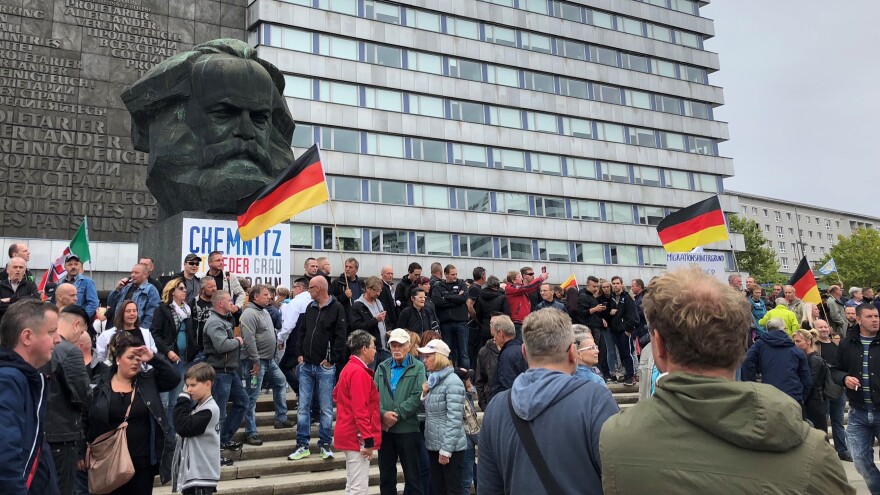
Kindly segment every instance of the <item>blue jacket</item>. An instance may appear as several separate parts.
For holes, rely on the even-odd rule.
[[[44,426],[48,387],[42,375],[15,352],[5,348],[0,348],[0,493],[6,495],[45,494],[50,495],[59,494],[57,478],[51,451],[45,439]],[[32,476],[29,488],[26,480]]]
[[[785,332],[781,330],[773,330],[761,336],[749,350],[744,361],[742,377],[743,381],[756,381],[758,372],[762,374],[762,382],[772,385],[801,403],[807,395],[812,385],[811,373],[806,355],[799,349],[795,345]]]
[[[489,400],[490,401],[499,393],[511,388],[516,378],[528,369],[528,365],[522,354],[522,343],[519,339],[515,338],[504,344],[499,354]]]
[[[513,410],[521,418],[530,422],[541,452],[564,494],[602,494],[599,448],[600,431],[606,420],[618,412],[618,407],[608,389],[582,379],[556,371],[537,368],[528,370],[516,379],[511,390],[502,392],[489,404],[484,416],[479,441],[478,483],[480,493],[495,494],[519,494],[542,495],[546,492],[516,432],[508,405],[508,397],[512,395]],[[558,448],[564,442],[565,448]]]
[[[91,319],[93,318],[99,305],[99,301],[95,284],[92,279],[82,274],[77,275],[72,283],[77,289],[77,304],[84,309]]]
[[[751,297],[747,297],[747,301],[749,302],[754,320],[753,324],[760,335],[766,335],[767,331],[762,324],[758,323],[767,313],[767,306],[762,298],[756,302]]]
[[[160,303],[160,296],[156,288],[148,282],[144,282],[140,287],[133,291],[129,298],[135,302],[138,308],[138,312],[140,319],[140,326],[144,328],[150,328],[154,314]],[[115,308],[114,316],[121,310],[121,305],[124,300],[122,296],[126,294],[132,284],[130,283],[123,286],[121,290],[114,290],[108,297],[108,305]]]

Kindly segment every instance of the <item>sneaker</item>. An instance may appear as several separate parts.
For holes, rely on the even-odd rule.
[[[288,419],[286,419],[282,421],[275,421],[274,425],[274,429],[280,429],[291,428],[297,425]]]
[[[260,437],[256,434],[251,434],[253,435],[248,435],[246,439],[246,443],[253,446],[260,446],[264,443],[263,442]]]
[[[221,449],[226,450],[233,450],[233,451],[242,449],[242,443],[233,441],[230,440],[221,444]]]
[[[234,460],[230,458],[226,457],[221,457],[220,461],[221,465],[222,466],[230,466],[234,465]]]
[[[845,452],[843,453],[839,453],[838,455],[840,460],[848,462],[853,462],[853,458],[849,452]]]
[[[612,374],[609,378],[611,383],[616,383],[618,382],[618,378],[616,375]]]
[[[321,457],[325,460],[332,459],[334,458],[334,454],[330,447],[328,446],[323,446],[323,444],[320,448]]]
[[[304,458],[310,456],[310,451],[308,447],[299,446],[296,450],[288,456],[288,460],[299,460]]]
[[[635,383],[632,377],[628,378],[625,378],[623,385],[626,386],[630,387],[635,385]]]

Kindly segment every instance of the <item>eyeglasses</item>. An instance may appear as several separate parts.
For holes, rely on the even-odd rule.
[[[533,272],[528,272],[530,273],[526,273],[525,275],[529,276],[533,276],[536,274]]]
[[[578,351],[581,351],[585,350],[592,351],[597,350],[600,348],[596,345],[590,345],[580,348],[578,348]]]
[[[189,261],[191,262],[186,262],[187,265],[194,266],[199,266],[200,264],[200,262],[198,261]]]
[[[186,287],[184,286],[179,286],[174,289],[176,290],[180,290],[185,291],[186,289]]]
[[[308,289],[309,293],[310,292],[313,290],[318,290],[318,287],[316,286],[309,286]]]

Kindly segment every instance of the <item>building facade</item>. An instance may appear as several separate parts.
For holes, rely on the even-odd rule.
[[[880,218],[867,216],[809,205],[737,192],[731,192],[739,197],[740,209],[739,216],[757,223],[765,238],[768,247],[775,250],[782,273],[793,273],[802,257],[806,256],[811,265],[815,269],[819,268],[818,262],[826,255],[835,244],[839,235],[849,236],[856,230],[864,228],[880,229]]]

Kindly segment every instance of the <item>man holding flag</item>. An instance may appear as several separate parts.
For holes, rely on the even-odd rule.
[[[95,284],[92,279],[83,274],[83,265],[80,257],[76,254],[71,254],[66,257],[64,265],[66,273],[64,278],[58,283],[69,283],[75,286],[77,290],[77,304],[85,310],[89,317],[89,322],[93,319],[96,311],[99,305],[98,297]],[[88,248],[84,251],[88,254]]]
[[[66,281],[71,283],[67,278],[66,264],[68,257],[74,253],[80,262],[78,273],[82,273],[82,263],[90,261],[90,251],[89,246],[87,217],[84,217],[69,245],[64,249],[62,253],[53,263],[50,267],[43,275],[37,287],[41,294],[44,294],[44,300],[49,296],[46,294],[51,292],[55,286]],[[86,298],[80,298],[79,294],[81,289],[77,285],[79,305],[85,307],[83,302]],[[95,309],[87,310],[92,318],[97,307],[96,304]],[[97,301],[97,294],[95,290],[95,295],[94,300]],[[94,282],[90,285],[94,286]]]

